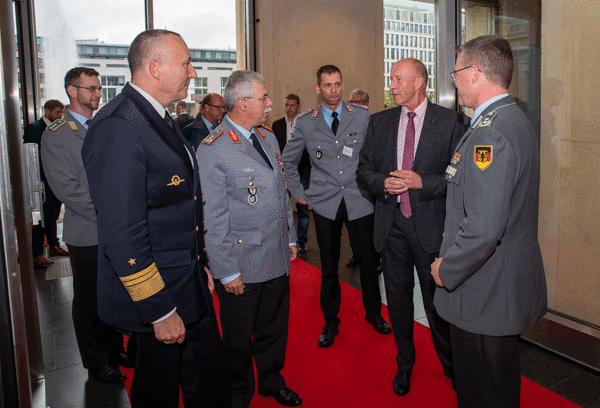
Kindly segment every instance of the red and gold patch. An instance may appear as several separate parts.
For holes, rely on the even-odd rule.
[[[262,131],[258,128],[255,128],[255,129],[259,135],[263,138],[265,138],[265,136],[263,132],[260,132]]]
[[[474,146],[474,162],[481,170],[485,170],[488,166],[489,167],[493,159],[493,146]]]
[[[232,130],[228,132],[228,133],[230,137],[233,142],[239,142],[239,139],[235,132],[235,131]]]

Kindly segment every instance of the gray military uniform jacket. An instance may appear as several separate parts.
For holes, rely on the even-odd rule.
[[[63,240],[67,244],[75,246],[93,246],[98,244],[97,215],[90,196],[88,182],[82,159],[81,150],[87,129],[68,112],[63,119],[58,119],[47,128],[42,138],[41,149],[41,156],[47,180],[52,190],[58,199],[65,204]]]
[[[298,117],[292,139],[286,143],[283,154],[283,160],[289,192],[297,202],[303,196],[316,213],[329,219],[334,219],[342,199],[346,202],[349,220],[354,220],[373,213],[374,209],[371,197],[365,192],[359,189],[356,179],[356,171],[359,159],[359,153],[363,145],[370,116],[368,108],[358,105],[350,105],[342,102],[343,108],[336,136],[327,124],[320,109],[306,111]],[[298,167],[305,147],[309,154],[312,166],[309,189],[305,191],[300,182]]]
[[[524,114],[508,96],[491,104],[479,117],[460,140],[447,173],[448,184],[444,236],[440,251],[441,262],[438,274],[445,287],[436,289],[435,306],[440,316],[457,327],[473,333],[495,336],[520,334],[545,314],[547,305],[546,280],[537,236],[538,228],[537,208],[539,195],[540,167],[539,143],[533,128]]]
[[[264,282],[288,274],[290,269],[290,259],[289,244],[297,242],[290,199],[288,199],[278,144],[274,134],[264,127],[254,129],[273,165],[271,169],[250,142],[234,127],[229,119],[225,120],[200,143],[196,153],[203,192],[205,224],[205,243],[211,271],[215,279],[220,279],[240,273],[244,283]]]

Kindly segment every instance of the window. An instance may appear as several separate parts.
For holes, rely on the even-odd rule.
[[[206,77],[196,77],[198,78],[194,78],[193,85],[191,91],[192,93],[197,94],[208,94],[208,78]]]
[[[228,78],[229,77],[221,77],[221,95],[225,94],[224,93],[224,89],[226,85]]]

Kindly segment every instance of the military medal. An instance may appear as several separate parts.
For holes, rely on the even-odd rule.
[[[248,203],[252,205],[256,204],[257,200],[256,194],[257,192],[257,188],[255,187],[250,187],[252,188],[248,188],[249,195],[248,198]]]
[[[317,159],[321,159],[322,155],[322,152],[319,150],[317,150],[316,153],[316,157]]]
[[[455,152],[453,157],[451,161],[452,164],[455,165],[459,163],[461,159],[461,154],[457,152]]]

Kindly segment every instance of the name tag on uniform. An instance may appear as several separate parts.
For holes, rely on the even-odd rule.
[[[456,174],[457,170],[458,169],[450,165],[448,165],[448,166],[445,173],[451,177],[454,177]]]
[[[344,146],[343,149],[342,154],[349,157],[352,157],[353,152],[353,148],[346,146]]]

